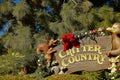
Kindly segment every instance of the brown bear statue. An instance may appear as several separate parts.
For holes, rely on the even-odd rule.
[[[119,55],[120,53],[120,23],[114,23],[112,27],[109,27],[106,29],[107,31],[112,33],[112,50],[108,52],[107,53],[108,56],[111,57],[115,57]]]

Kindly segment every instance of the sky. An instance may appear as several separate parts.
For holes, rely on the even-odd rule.
[[[3,36],[7,31],[8,33],[8,28],[12,25],[11,21],[7,21],[6,23],[2,25],[2,29],[0,31],[0,36]]]

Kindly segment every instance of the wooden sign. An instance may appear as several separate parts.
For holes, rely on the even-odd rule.
[[[110,50],[111,50],[111,38],[110,36],[107,36],[103,37],[98,37],[96,38],[97,42],[96,44],[94,41],[93,41],[87,38],[86,40],[86,38],[84,39],[83,40],[82,44],[80,44],[80,48],[74,48],[73,46],[73,48],[66,51],[63,51],[63,46],[62,44],[58,46],[55,48],[57,51],[57,53],[55,53],[55,58],[56,60],[59,64],[59,66],[66,67],[68,70],[67,69],[66,73],[73,73],[79,71],[85,70],[86,71],[96,71],[100,70],[107,69],[110,67],[109,57],[106,56],[106,52]]]

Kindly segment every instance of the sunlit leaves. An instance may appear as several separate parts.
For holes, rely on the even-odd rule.
[[[91,8],[93,5],[90,1],[84,1],[82,4],[82,8],[84,13],[88,12]]]
[[[21,65],[20,64],[22,60],[22,57],[17,57],[11,54],[6,54],[8,55],[4,55],[0,56],[0,75],[10,74],[11,71],[13,74],[18,74],[18,72],[20,69]],[[21,56],[23,56],[22,54]]]
[[[13,14],[12,12],[13,16],[14,16],[19,20],[24,18],[26,15],[30,14],[30,9],[29,5],[25,2],[24,1],[16,5],[13,9]]]
[[[64,26],[62,22],[61,23],[59,22],[54,22],[49,24],[50,28],[54,33],[58,33],[60,36],[66,33],[69,33],[70,31],[70,29]]]
[[[30,28],[28,27],[22,27],[18,28],[15,32],[15,34],[9,33],[11,34],[9,34],[4,38],[5,42],[5,44],[6,44],[8,48],[12,48],[14,50],[19,50],[17,51],[21,50],[24,51],[31,48],[31,44],[32,42]]]
[[[5,15],[5,14],[9,14],[12,10],[13,8],[13,4],[12,3],[8,1],[3,1],[5,2],[0,3],[0,13],[1,13]]]
[[[99,15],[98,16],[102,19],[106,19],[113,20],[114,17],[113,12],[114,14],[113,9],[113,8],[106,6],[104,6],[100,8],[99,11]]]
[[[69,1],[69,3],[64,4],[62,10],[61,11],[61,15],[63,20],[63,24],[67,29],[68,27],[69,31],[74,32],[75,30],[79,30],[85,28],[83,29],[87,29],[87,27],[91,25],[93,21],[94,17],[92,13],[89,12],[92,6],[92,3],[88,1],[81,2],[77,2],[76,0],[76,4],[75,6],[73,1]]]
[[[40,4],[44,7],[48,7],[47,6],[49,2],[48,0],[42,0],[42,4]]]
[[[111,26],[113,24],[111,22],[107,20],[104,20],[98,23],[97,24],[98,27],[102,27],[106,28]]]
[[[120,22],[120,13],[115,13],[115,20],[116,22]]]
[[[64,4],[60,14],[61,14],[62,20],[64,21],[62,21],[64,25],[64,27],[68,29],[72,32],[75,30],[74,25],[73,23],[72,25],[72,21],[74,21],[74,17],[76,17],[74,10],[73,4]]]
[[[102,6],[104,7],[101,7],[98,11],[97,17],[98,16],[100,20],[100,23],[99,21],[97,25],[104,27],[107,27],[111,25],[114,21],[114,13],[113,8],[106,6]]]
[[[51,17],[50,15],[45,13],[45,11],[40,11],[36,13],[37,17],[36,20],[39,21],[40,24],[43,24],[49,22],[49,21]]]
[[[81,13],[77,18],[78,21],[80,21],[81,25],[84,29],[88,29],[86,28],[94,21],[93,18],[94,20],[94,15],[90,13],[86,13],[86,14]]]

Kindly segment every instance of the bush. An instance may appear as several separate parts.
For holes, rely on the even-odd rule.
[[[8,55],[4,55],[0,56],[0,75],[13,74],[18,74],[18,73],[20,69],[20,65],[21,59],[23,57],[19,57],[11,54],[6,54]]]
[[[81,72],[77,72],[73,74],[69,74],[55,75],[49,76],[43,79],[44,80],[110,80],[108,79],[107,79],[105,73],[108,71],[97,71],[93,72],[83,71],[79,71]]]
[[[18,74],[21,72],[21,68],[23,67],[27,67],[28,71],[27,69],[28,73],[32,73],[37,69],[36,66],[37,68],[37,63],[36,63],[38,59],[37,55],[35,53],[31,52],[22,53],[18,52],[13,52],[8,54],[2,55],[0,57],[0,75],[13,74],[17,75]]]
[[[53,75],[45,78],[42,80],[90,80],[89,77],[87,77],[83,75],[70,74],[63,74],[61,75]]]
[[[27,76],[16,76],[10,75],[6,75],[4,76],[0,76],[0,80],[36,80]]]

